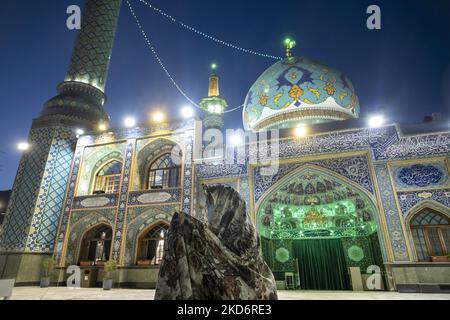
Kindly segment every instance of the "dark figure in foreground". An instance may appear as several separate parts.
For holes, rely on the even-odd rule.
[[[245,203],[240,196],[234,189],[221,185],[206,187],[200,201],[200,212],[209,220],[206,224],[195,218],[184,213],[175,213],[166,239],[164,256],[156,289],[155,300],[242,300],[277,299],[277,294],[275,280],[271,271],[263,259],[260,251],[258,235],[249,216],[246,212]]]

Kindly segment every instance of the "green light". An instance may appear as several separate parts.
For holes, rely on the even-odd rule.
[[[214,71],[217,67],[217,64],[213,63],[211,66],[211,67]]]
[[[287,49],[293,49],[296,45],[296,41],[289,38],[286,38],[284,42]]]

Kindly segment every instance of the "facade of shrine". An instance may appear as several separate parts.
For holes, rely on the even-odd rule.
[[[293,274],[301,289],[347,290],[351,288],[350,267],[359,267],[364,280],[378,269],[383,278],[381,290],[397,290],[403,285],[450,283],[450,185],[449,170],[450,132],[445,124],[437,119],[417,125],[383,124],[370,128],[365,119],[359,119],[360,109],[357,94],[350,80],[341,72],[318,62],[293,55],[289,48],[287,56],[263,72],[250,89],[244,103],[243,122],[246,134],[259,137],[257,144],[250,138],[234,149],[243,150],[241,162],[227,163],[217,148],[211,151],[202,134],[209,129],[223,129],[223,114],[227,107],[226,98],[220,95],[218,77],[214,72],[210,77],[209,95],[199,103],[203,110],[199,118],[177,119],[141,124],[133,128],[108,128],[109,118],[104,108],[106,97],[104,91],[115,32],[121,5],[121,0],[88,0],[83,21],[66,78],[58,87],[58,95],[46,103],[41,114],[33,121],[29,136],[31,149],[22,156],[0,236],[0,273],[4,279],[14,277],[19,285],[39,284],[42,259],[53,255],[59,266],[54,281],[64,282],[68,265],[78,265],[82,270],[91,269],[101,270],[107,260],[116,260],[119,266],[115,284],[124,287],[150,288],[155,286],[163,253],[165,236],[174,211],[183,211],[205,221],[208,217],[198,216],[197,197],[203,185],[226,184],[240,193],[260,235],[263,256],[282,287],[287,274]],[[268,160],[260,161],[259,153],[267,138],[261,133],[275,129],[278,137],[269,139],[267,148],[276,152],[270,160],[275,171],[267,175]],[[76,132],[78,128],[85,128],[85,133]]]

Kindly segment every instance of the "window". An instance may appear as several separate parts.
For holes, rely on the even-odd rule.
[[[422,210],[412,219],[410,224],[415,246],[419,261],[430,261],[431,256],[438,256],[447,255],[450,250],[450,230],[449,219],[442,214],[434,210],[427,208]]]
[[[119,188],[121,176],[122,168],[122,163],[118,161],[111,161],[104,166],[98,173],[96,177],[95,183],[94,194],[104,194],[102,193],[110,194],[119,192]]]
[[[148,189],[160,189],[178,187],[180,184],[180,177],[181,169],[179,165],[178,166],[174,164],[171,158],[171,153],[163,155],[151,164],[148,171]]]
[[[80,264],[96,264],[103,263],[109,260],[110,251],[111,247],[112,233],[112,227],[105,225],[101,225],[87,232],[83,238],[81,246],[80,255]]]
[[[162,260],[164,251],[164,243],[169,225],[161,223],[151,229],[147,232],[139,239],[138,258],[138,264],[143,265],[159,265]]]

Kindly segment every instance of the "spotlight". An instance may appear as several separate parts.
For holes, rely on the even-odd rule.
[[[152,116],[152,120],[157,123],[161,123],[165,120],[165,116],[164,113],[160,112],[161,111],[157,111],[155,112],[154,112]]]
[[[295,135],[298,137],[305,137],[308,133],[308,129],[303,125],[298,125],[295,129]]]
[[[135,126],[136,125],[136,121],[135,118],[131,117],[125,117],[124,119],[124,123],[125,127],[130,128]]]
[[[186,106],[181,109],[181,113],[184,118],[188,119],[193,117],[194,113],[193,109],[189,106]]]
[[[30,149],[30,144],[27,142],[19,142],[17,145],[17,149],[20,151],[26,151]]]
[[[104,123],[100,123],[98,127],[99,131],[103,131],[102,132],[107,130],[107,125]]]
[[[231,141],[230,141],[233,146],[237,146],[242,144],[243,142],[242,136],[238,134],[234,133],[236,134],[234,134],[230,137],[231,139]]]
[[[381,115],[374,115],[369,118],[369,122],[368,123],[370,127],[375,128],[379,127],[383,125],[385,121],[383,116]]]
[[[82,129],[76,129],[76,134],[79,135],[83,135],[84,134],[84,130]]]

